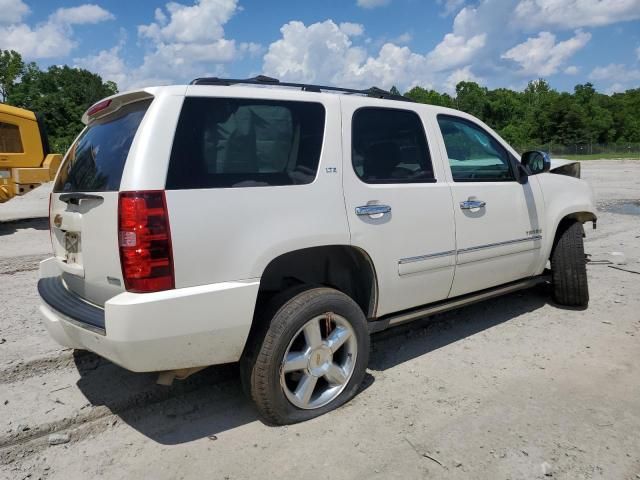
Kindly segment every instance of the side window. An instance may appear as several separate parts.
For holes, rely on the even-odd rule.
[[[310,184],[315,179],[319,162],[324,133],[325,113],[324,107],[320,103],[227,98],[189,97],[185,100],[176,131],[166,184],[166,189],[229,188]]]
[[[352,163],[356,174],[363,182],[375,184],[416,183],[434,182],[433,168],[422,123],[418,115],[413,111],[382,108],[365,107],[355,111],[352,122]]]
[[[0,122],[0,153],[23,153],[23,146],[21,140],[19,128],[18,126],[2,122]]]
[[[508,181],[514,179],[508,152],[491,136],[479,127],[468,121],[455,117],[439,115],[438,122],[444,141],[454,181]]]

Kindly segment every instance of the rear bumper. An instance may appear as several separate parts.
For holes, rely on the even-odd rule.
[[[245,281],[229,282],[145,294],[121,293],[105,303],[104,309],[86,304],[62,285],[63,291],[57,290],[54,297],[41,291],[41,311],[46,328],[54,339],[63,346],[92,351],[129,370],[139,372],[172,370],[239,361],[250,329],[259,286],[259,279]],[[41,262],[41,278],[56,278],[61,272],[56,272],[55,259],[51,258]],[[104,329],[96,328],[95,317],[89,318],[92,309],[94,314],[103,312]],[[52,280],[48,285],[54,285]]]

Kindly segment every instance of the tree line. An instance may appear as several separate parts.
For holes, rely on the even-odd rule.
[[[527,87],[521,92],[503,88],[491,90],[474,82],[461,82],[457,84],[455,96],[419,87],[413,88],[403,95],[417,102],[443,106],[462,110],[479,118],[489,125],[515,147],[557,144],[565,145],[614,143],[619,144],[640,142],[640,88],[633,89],[608,95],[597,92],[591,83],[575,85],[573,93],[555,91],[544,78],[527,83]]]
[[[454,95],[416,86],[403,95],[417,102],[455,108],[469,113],[483,120],[515,147],[524,147],[550,144],[640,143],[640,88],[610,95],[597,92],[591,83],[576,85],[572,93],[555,91],[543,78],[530,82],[523,92],[502,88],[491,90],[474,82],[459,82]],[[31,110],[41,115],[48,133],[53,152],[63,152],[82,128],[81,117],[88,107],[102,98],[119,92],[116,84],[86,70],[67,66],[52,66],[43,71],[34,63],[25,63],[18,52],[0,50],[0,101]],[[397,88],[393,86],[392,93],[400,94]]]

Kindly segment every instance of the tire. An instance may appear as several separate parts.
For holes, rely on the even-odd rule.
[[[582,224],[578,222],[573,222],[569,224],[561,225],[557,234],[556,241],[551,257],[552,287],[554,300],[561,305],[587,308],[589,297],[585,257],[583,240],[584,232]]]
[[[276,296],[266,307],[260,323],[264,326],[252,332],[241,362],[241,375],[244,388],[254,402],[266,423],[276,425],[293,424],[314,418],[337,408],[355,396],[364,378],[368,362],[370,341],[366,319],[360,307],[349,297],[333,288],[309,288],[303,291],[297,290]]]

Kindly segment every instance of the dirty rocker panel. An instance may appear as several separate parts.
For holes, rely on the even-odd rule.
[[[369,332],[373,333],[385,330],[390,327],[409,322],[454,309],[523,289],[529,288],[542,283],[550,281],[550,275],[541,275],[513,282],[465,295],[426,305],[405,311],[389,315],[369,322]]]

